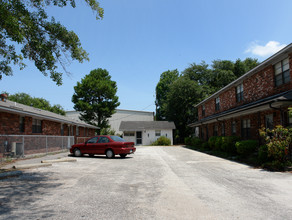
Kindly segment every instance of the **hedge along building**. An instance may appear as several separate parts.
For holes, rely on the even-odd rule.
[[[290,44],[254,68],[223,88],[201,102],[195,106],[198,110],[198,120],[188,126],[195,128],[195,135],[205,140],[212,136],[228,136],[235,135],[245,139],[260,139],[258,130],[263,127],[271,128],[277,125],[281,125],[286,126],[290,125],[292,121],[288,113],[288,108],[292,103],[292,73],[291,69],[292,63],[292,44]]]
[[[43,153],[67,148],[78,141],[79,138],[83,140],[94,135],[97,127],[91,125],[81,121],[47,111],[7,100],[6,102],[4,95],[0,102],[0,157],[6,154],[22,155],[27,154]]]

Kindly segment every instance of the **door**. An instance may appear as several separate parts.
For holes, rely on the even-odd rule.
[[[108,142],[110,142],[108,138],[106,137],[102,137],[104,136],[100,137],[97,143],[97,148],[96,146],[95,153],[98,154],[104,154],[106,149],[107,149],[110,143]]]
[[[142,143],[142,132],[141,131],[137,131],[136,134],[136,143],[137,145],[141,145]]]
[[[97,145],[98,137],[94,137],[90,139],[89,139],[85,145],[84,145],[83,149],[79,149],[83,152],[82,153],[90,154],[94,154],[95,152],[96,147],[97,149]]]

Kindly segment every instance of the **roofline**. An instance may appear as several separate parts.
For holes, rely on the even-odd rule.
[[[246,73],[230,83],[221,89],[211,95],[210,96],[194,106],[197,107],[202,104],[208,100],[212,98],[214,98],[222,92],[230,87],[231,87],[235,84],[236,84],[240,81],[252,74],[253,72],[257,71],[262,68],[266,67],[269,62],[270,62],[278,56],[283,53],[285,53],[291,49],[292,49],[292,43],[290,43],[290,44],[265,60],[262,62],[257,66]]]
[[[123,111],[134,112],[145,113],[149,113],[153,114],[155,112],[153,111],[147,111],[133,110],[120,109],[116,109],[116,111]],[[69,110],[67,112],[66,110],[66,114],[68,112],[80,112],[78,111],[73,110]]]
[[[84,124],[72,121],[69,120],[56,118],[51,116],[47,116],[30,112],[28,111],[23,110],[19,110],[3,106],[0,106],[0,110],[2,110],[15,113],[28,115],[29,116],[33,116],[41,118],[48,119],[52,121],[63,122],[69,124],[77,125],[83,127],[88,127],[98,129],[98,127],[88,124]],[[65,115],[64,117],[66,117]]]

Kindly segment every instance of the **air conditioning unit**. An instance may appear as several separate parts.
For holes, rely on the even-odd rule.
[[[12,142],[11,152],[13,153],[13,156],[23,156],[23,143]]]

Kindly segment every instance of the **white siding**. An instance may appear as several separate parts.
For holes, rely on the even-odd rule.
[[[115,115],[114,113],[110,119],[109,118],[109,123],[111,127],[111,129],[115,130],[116,134],[122,134],[123,132],[119,130],[120,125],[121,121],[154,121],[154,114],[153,112],[141,111],[125,110],[117,109]],[[79,112],[73,111],[67,111],[66,114],[69,118],[78,119],[79,117]]]
[[[150,145],[157,140],[160,136],[155,136],[155,130],[146,130],[142,131],[142,145]],[[161,136],[165,136],[171,140],[171,145],[173,145],[173,133],[172,129],[164,129],[166,130],[161,130]],[[126,136],[122,137],[127,141],[130,141],[135,143],[136,146],[136,133],[135,131],[135,136]]]

